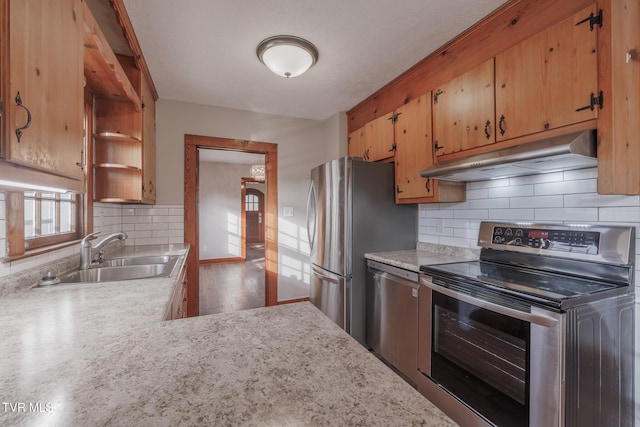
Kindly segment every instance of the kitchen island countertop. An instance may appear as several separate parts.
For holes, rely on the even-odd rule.
[[[449,418],[309,303],[302,303],[170,321],[161,321],[175,282],[175,277],[89,285],[74,285],[21,292],[0,299],[2,352],[0,357],[1,425],[57,425],[74,426],[115,425],[128,426],[221,425],[297,426],[400,425],[441,426],[455,425]]]

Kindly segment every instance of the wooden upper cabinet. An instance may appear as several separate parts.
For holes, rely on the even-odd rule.
[[[142,147],[143,151],[142,166],[142,198],[145,203],[154,204],[156,199],[156,179],[155,156],[156,134],[155,107],[155,101],[148,82],[144,77],[142,80],[142,101],[143,117],[142,122],[143,126],[142,133]]]
[[[395,157],[396,201],[420,197],[432,197],[434,193],[433,180],[422,178],[419,173],[425,168],[433,163],[431,125],[431,93],[422,96],[404,105],[396,110],[397,118],[395,125],[395,134],[396,148]]]
[[[395,148],[394,141],[394,113],[389,113],[371,121],[365,125],[363,136],[364,160],[373,162],[393,157]]]
[[[437,88],[433,93],[433,123],[435,156],[437,157],[487,145],[495,142],[495,125],[494,62],[493,58]]]
[[[588,21],[578,24],[591,14],[598,15],[595,5],[587,8],[515,46],[497,55],[495,59],[496,85],[496,98],[497,140],[500,141],[560,127],[597,118],[598,106],[590,109],[591,95],[598,97],[596,37],[598,25],[592,30]]]
[[[598,49],[599,89],[604,92],[604,106],[598,115],[598,194],[640,194],[640,169],[638,165],[640,154],[640,68],[640,3],[636,0],[608,0],[598,2],[598,6],[603,8],[603,28],[599,30]]]
[[[422,203],[446,201],[451,202],[465,200],[465,183],[452,183],[421,177],[420,172],[433,163],[432,126],[431,116],[432,112],[430,92],[396,109],[396,119],[394,128],[396,149],[395,156],[396,203]]]
[[[8,161],[71,179],[75,191],[84,191],[84,149],[83,130],[84,104],[83,77],[82,14],[81,0],[4,0],[0,3],[4,15],[8,11],[8,45],[6,37],[1,37],[6,56],[2,58],[3,100],[4,107],[2,156]],[[3,23],[3,34],[7,29],[7,24]]]
[[[348,137],[348,156],[353,157],[357,157],[364,158],[364,146],[366,125],[350,133]]]

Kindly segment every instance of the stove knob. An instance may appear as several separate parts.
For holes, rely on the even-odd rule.
[[[517,229],[515,233],[516,236],[523,236],[523,230],[521,229]]]
[[[513,234],[513,232],[511,228],[507,228],[509,229],[506,229],[505,234],[507,236],[512,236]]]
[[[494,241],[494,243],[498,243],[498,244],[503,242],[503,239],[499,236],[495,236]]]
[[[515,239],[515,244],[519,246],[523,245],[522,244],[522,239],[518,237],[518,238]]]

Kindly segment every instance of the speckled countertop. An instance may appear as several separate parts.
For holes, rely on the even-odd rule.
[[[0,354],[0,425],[128,426],[253,425],[257,426],[388,425],[443,426],[454,425],[445,415],[309,303],[303,303],[171,321],[161,321],[176,279],[172,277],[90,285],[70,285],[25,291],[0,298],[0,340],[2,347]]]
[[[415,272],[419,272],[420,265],[429,265],[440,264],[473,260],[477,260],[479,256],[479,250],[464,248],[458,248],[450,246],[434,245],[423,243],[419,243],[415,250],[410,250],[370,253],[365,254],[365,258],[369,259]]]

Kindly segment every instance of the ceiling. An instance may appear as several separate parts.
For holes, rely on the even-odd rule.
[[[229,1],[216,0],[123,0],[149,67],[160,98],[285,116],[324,120],[340,111],[347,111],[426,56],[502,5],[506,0],[404,0],[397,2],[374,0],[252,0]],[[256,57],[255,48],[265,37],[286,34],[302,37],[315,44],[319,52],[319,61],[307,73],[295,78],[287,79],[272,74]]]

